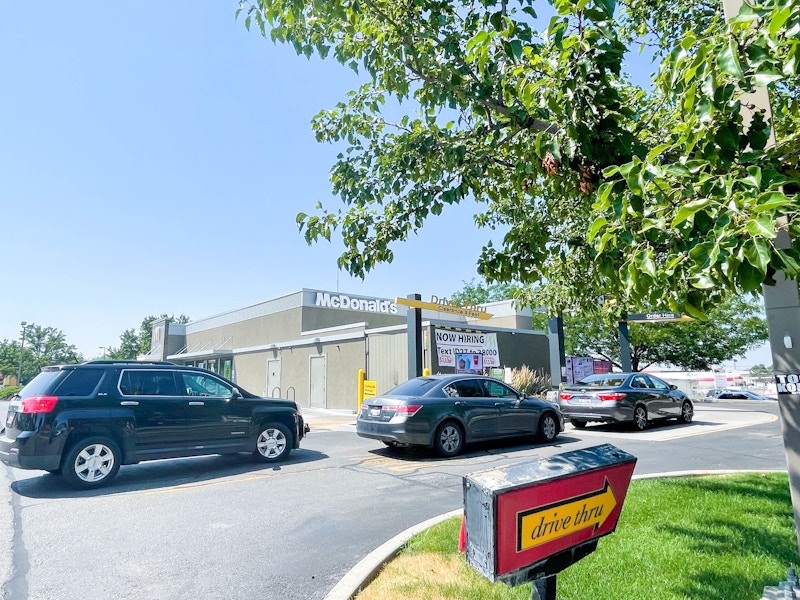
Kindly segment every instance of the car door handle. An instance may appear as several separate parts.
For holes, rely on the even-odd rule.
[[[138,406],[140,402],[136,401],[122,401],[119,403],[123,406]]]
[[[494,405],[495,407],[504,406],[504,403],[502,402],[495,402]]]
[[[204,406],[205,404],[204,402],[200,401],[190,401],[189,404],[191,406]]]
[[[453,403],[455,404],[453,405],[458,406],[466,406],[467,404],[466,402],[462,401],[457,401]]]

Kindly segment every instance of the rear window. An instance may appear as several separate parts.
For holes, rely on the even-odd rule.
[[[607,387],[622,386],[626,379],[625,376],[605,374],[598,374],[596,375],[590,375],[579,381],[579,385],[584,385],[602,387]]]
[[[438,382],[438,380],[431,378],[415,378],[404,382],[388,392],[387,395],[418,396],[423,395],[432,389]]]
[[[103,375],[103,370],[99,369],[75,369],[67,372],[67,376],[60,382],[55,390],[55,395],[64,397],[67,396],[75,396],[84,397],[92,395]]]
[[[32,396],[49,395],[53,394],[54,387],[57,381],[64,378],[67,372],[62,370],[42,371],[22,389],[19,394],[23,399]]]

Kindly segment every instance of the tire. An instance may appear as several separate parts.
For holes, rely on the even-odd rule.
[[[292,448],[292,436],[288,429],[283,425],[279,423],[270,423],[263,426],[256,439],[256,447],[254,451],[254,457],[258,460],[264,462],[273,462],[284,460],[289,454]]]
[[[540,419],[538,427],[538,436],[540,440],[546,443],[550,443],[555,440],[559,433],[559,424],[557,419],[551,412],[547,412]]]
[[[575,428],[579,429],[583,429],[587,426],[587,422],[578,420],[571,419],[570,422]]]
[[[439,455],[445,457],[451,457],[457,455],[462,451],[464,444],[464,434],[460,425],[453,421],[447,421],[438,426],[434,440],[434,448]]]
[[[101,487],[108,484],[117,474],[120,468],[122,455],[118,445],[110,438],[99,436],[92,436],[77,441],[70,449],[63,459],[61,473],[68,484],[79,489],[92,489]]]
[[[637,405],[634,410],[633,419],[633,424],[634,428],[638,431],[642,431],[646,429],[648,424],[647,417],[647,412],[645,407],[641,405]]]
[[[690,402],[685,401],[682,406],[680,415],[678,418],[678,422],[687,424],[692,422],[693,416],[693,408]]]

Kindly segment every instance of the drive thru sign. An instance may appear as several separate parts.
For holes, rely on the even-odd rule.
[[[497,469],[467,475],[464,479],[464,494],[467,562],[492,581],[500,580],[513,585],[551,576],[590,553],[596,548],[597,539],[615,530],[637,459],[609,444],[605,444]]]

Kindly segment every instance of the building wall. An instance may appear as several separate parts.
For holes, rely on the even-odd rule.
[[[402,329],[389,332],[383,332],[375,334],[369,334],[367,340],[368,355],[367,359],[366,378],[375,381],[378,395],[386,392],[408,379],[408,336],[406,330]]]

